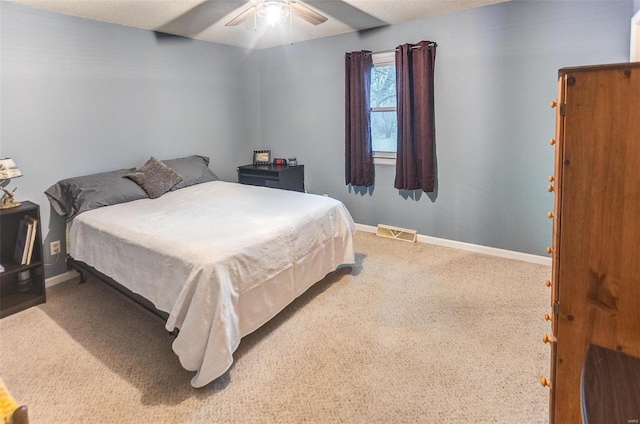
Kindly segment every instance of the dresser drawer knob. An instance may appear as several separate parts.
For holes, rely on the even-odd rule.
[[[543,334],[542,339],[543,342],[546,343],[556,342],[557,340],[557,338],[551,336],[551,337],[546,334]]]
[[[550,107],[552,108],[555,108],[557,105],[557,101],[553,100],[555,101],[551,101],[550,103]]]
[[[555,216],[553,214],[552,212],[548,212],[547,215],[548,218],[551,219]]]
[[[550,182],[554,182],[554,180],[555,180],[553,176],[552,175],[548,177],[548,181]]]
[[[550,280],[546,280],[545,286],[546,285],[547,287],[551,287],[552,285],[551,281]]]
[[[552,317],[548,314],[545,314],[544,317],[545,320],[548,321],[552,321]]]
[[[552,185],[548,185],[547,189],[549,193],[550,192],[553,192],[554,190],[554,186]]]
[[[547,253],[549,254],[553,253],[553,249],[551,247],[547,247],[546,250]]]
[[[549,140],[549,144],[551,145],[555,145],[556,141],[556,140],[552,138],[552,139]]]
[[[540,380],[540,382],[543,387],[547,387],[551,388],[551,384],[549,380],[548,381],[545,377],[541,377]]]

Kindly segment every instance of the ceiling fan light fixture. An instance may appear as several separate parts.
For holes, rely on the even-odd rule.
[[[256,6],[256,14],[262,23],[274,27],[286,22],[290,12],[288,4],[282,1],[264,1]]]

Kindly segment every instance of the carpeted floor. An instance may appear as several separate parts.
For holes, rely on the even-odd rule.
[[[543,282],[551,275],[549,267],[424,244],[409,244],[359,232],[356,237],[357,263],[352,270],[341,270],[322,280],[261,329],[244,338],[235,356],[235,365],[215,382],[199,390],[189,385],[193,373],[183,370],[171,349],[171,338],[159,321],[95,279],[81,286],[70,281],[48,289],[48,303],[0,320],[0,373],[14,396],[29,407],[31,423],[439,423],[547,423],[549,392],[538,383],[539,377],[548,374],[549,347],[541,342],[541,334],[549,329],[542,317],[548,311],[549,293]]]

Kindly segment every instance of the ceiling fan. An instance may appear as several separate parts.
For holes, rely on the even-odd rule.
[[[387,23],[351,5],[345,0],[304,0],[304,4],[297,0],[246,0],[205,0],[196,6],[154,30],[158,40],[167,41],[178,41],[191,39],[217,22],[228,18],[229,15],[243,6],[247,8],[237,16],[229,21],[226,26],[236,26],[250,18],[253,14],[255,21],[260,17],[259,13],[272,13],[279,17],[274,25],[288,21],[292,24],[291,16],[295,15],[308,22],[317,25],[327,21],[327,17],[322,15],[309,7],[308,5],[324,13],[357,30],[364,30],[387,25]],[[265,17],[261,21],[269,22]]]
[[[236,26],[244,22],[254,14],[254,19],[258,18],[263,23],[267,25],[274,26],[285,22],[290,15],[295,15],[304,20],[314,25],[318,25],[325,22],[328,18],[315,11],[298,0],[259,0],[254,4],[227,23],[225,26]]]

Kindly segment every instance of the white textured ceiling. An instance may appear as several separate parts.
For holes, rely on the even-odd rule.
[[[260,49],[297,42],[387,25],[503,2],[509,0],[310,0],[304,3],[330,19],[324,23],[316,26],[294,16],[291,31],[288,24],[281,27],[271,28],[258,23],[254,31],[254,18],[234,27],[226,27],[226,23],[259,0],[224,0],[10,0],[16,3],[96,20],[149,30],[158,31],[218,43],[254,49]]]

